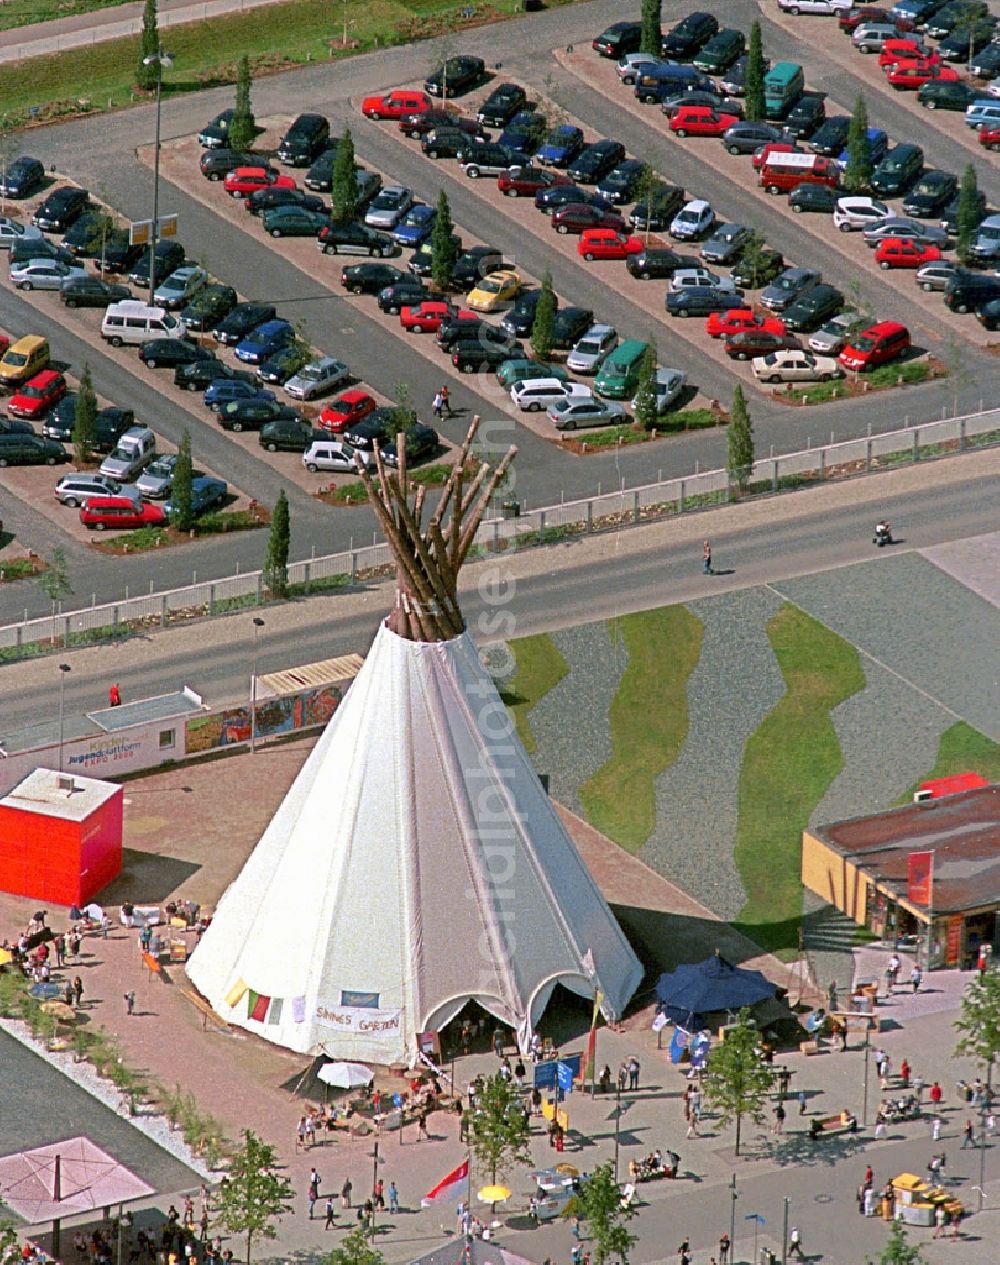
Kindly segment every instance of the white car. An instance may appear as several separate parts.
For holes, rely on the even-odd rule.
[[[865,196],[849,196],[838,199],[833,214],[833,222],[840,231],[846,233],[856,230],[861,230],[890,216],[891,212],[887,204],[877,199]]]
[[[350,370],[346,364],[332,357],[323,357],[307,364],[285,382],[285,391],[294,398],[308,400],[340,387],[351,378]]]
[[[693,240],[699,238],[711,228],[715,221],[715,213],[708,202],[700,199],[696,199],[688,202],[676,215],[669,226],[669,233],[672,238],[683,240]]]
[[[10,281],[19,289],[29,291],[33,289],[61,291],[64,281],[74,278],[84,278],[87,274],[83,267],[70,266],[54,259],[40,258],[12,264],[9,271]]]
[[[754,358],[751,365],[754,376],[764,382],[775,383],[801,381],[825,381],[843,376],[844,370],[835,359],[800,350],[789,349],[774,352],[762,357]]]
[[[541,378],[514,383],[510,389],[510,397],[513,403],[524,412],[542,411],[563,400],[588,400],[594,397],[588,386],[573,382],[566,382],[553,378]]]
[[[793,15],[803,14],[830,15],[838,14],[852,8],[853,0],[778,0],[778,8]]]
[[[687,382],[686,372],[670,368],[658,368],[656,372],[655,384],[656,390],[656,407],[658,413],[663,413],[677,400]],[[633,398],[631,405],[634,412],[637,399]]]
[[[356,448],[344,441],[327,439],[314,441],[302,456],[302,463],[312,474],[321,471],[357,474],[357,458],[361,459],[362,464],[369,465],[373,460],[373,454]]]
[[[187,264],[178,268],[165,279],[154,291],[154,300],[157,305],[170,309],[185,305],[191,297],[207,283],[208,275],[204,269],[196,265]]]
[[[566,366],[570,371],[586,374],[595,374],[605,357],[618,343],[618,334],[614,328],[606,324],[594,324],[578,341],[567,356]]]
[[[735,293],[738,288],[731,276],[716,274],[707,269],[701,267],[679,268],[671,274],[668,284],[668,293],[676,293],[686,288],[699,287],[709,287],[726,292]]]
[[[389,186],[382,189],[371,203],[365,215],[364,222],[371,227],[387,230],[394,229],[399,223],[413,204],[414,196],[411,189],[401,186]]]
[[[26,225],[16,218],[7,216],[0,216],[0,249],[9,249],[17,241],[42,240],[44,235],[41,230],[33,225]]]

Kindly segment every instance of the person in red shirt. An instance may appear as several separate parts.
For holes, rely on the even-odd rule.
[[[942,1089],[937,1081],[934,1081],[929,1092],[930,1102],[936,1106],[941,1103],[943,1095]]]

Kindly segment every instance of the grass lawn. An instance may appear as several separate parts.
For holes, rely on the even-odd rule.
[[[517,639],[509,644],[517,669],[500,694],[514,719],[517,732],[527,752],[532,753],[538,748],[530,724],[530,711],[568,674],[569,668],[564,658],[547,633]]]
[[[975,772],[993,782],[1000,782],[1000,745],[961,720],[942,733],[936,763],[919,781],[943,778],[967,772]],[[899,802],[904,803],[910,802],[920,783],[916,783]]]
[[[660,773],[678,758],[688,731],[687,681],[700,658],[703,633],[702,623],[684,606],[674,606],[625,616],[609,623],[609,634],[623,638],[629,659],[609,712],[612,752],[606,764],[579,789],[589,822],[631,853],[636,853],[648,840],[656,821],[655,782]]]
[[[785,606],[768,622],[768,636],[786,684],[786,693],[747,742],[740,776],[735,859],[749,898],[734,925],[767,950],[797,954],[802,901],[800,873],[801,836],[813,811],[842,767],[842,754],[830,716],[830,710],[866,686],[856,648],[795,607]]]

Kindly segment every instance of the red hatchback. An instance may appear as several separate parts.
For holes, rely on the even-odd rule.
[[[688,105],[677,109],[669,119],[669,129],[680,138],[692,136],[720,137],[727,129],[741,121],[738,116],[717,111],[708,106]]]
[[[979,143],[991,150],[1000,151],[1000,126],[996,127],[985,127],[979,130],[978,135]]]
[[[241,167],[235,169],[224,178],[224,189],[234,198],[244,198],[261,189],[274,188],[282,188],[293,189],[297,187],[294,178],[266,167]]]
[[[750,308],[739,308],[721,312],[712,312],[706,320],[706,332],[711,337],[729,339],[737,333],[753,330],[781,335],[785,333],[784,322],[778,318],[768,314],[758,315]]]
[[[43,370],[28,381],[11,397],[7,404],[7,411],[9,415],[20,418],[33,419],[41,416],[67,393],[67,384],[62,374],[53,370]]]
[[[923,59],[900,62],[891,67],[887,73],[887,82],[896,90],[917,90],[925,84],[931,82],[957,82],[959,78],[958,72],[951,67]]]
[[[377,407],[375,399],[365,391],[358,389],[353,389],[345,392],[325,406],[316,422],[317,428],[333,433],[341,433],[368,415]]]
[[[887,270],[891,268],[918,268],[927,263],[940,260],[942,256],[939,248],[933,245],[920,243],[907,238],[887,238],[880,242],[875,253],[875,259],[881,269]]]
[[[401,327],[410,332],[423,333],[427,332],[436,333],[444,320],[454,318],[457,311],[450,302],[443,300],[425,300],[418,304],[402,307],[399,316]]]
[[[582,233],[588,229],[605,228],[620,233],[626,232],[626,225],[622,216],[615,211],[580,203],[571,203],[554,210],[551,217],[551,224],[559,234]]]
[[[911,347],[911,338],[906,326],[896,322],[887,321],[875,324],[854,337],[844,348],[838,357],[839,363],[847,369],[858,372],[874,368],[895,359]]]
[[[424,92],[414,90],[398,89],[387,94],[365,97],[361,107],[363,114],[372,119],[399,119],[408,114],[419,114],[432,108],[435,104]]]
[[[641,237],[625,234],[609,228],[586,229],[582,234],[578,243],[578,252],[587,262],[597,259],[614,260],[625,260],[628,256],[641,253],[646,247]]]

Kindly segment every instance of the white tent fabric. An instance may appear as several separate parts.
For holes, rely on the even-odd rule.
[[[546,795],[469,634],[439,643],[410,642],[382,625],[362,669],[241,872],[228,889],[187,966],[190,979],[223,1018],[293,1050],[367,1062],[413,1064],[417,1036],[433,1018],[438,1026],[471,998],[514,1028],[523,1049],[555,982],[588,997],[599,987],[607,1016],[620,1016],[643,975],[641,967]]]

